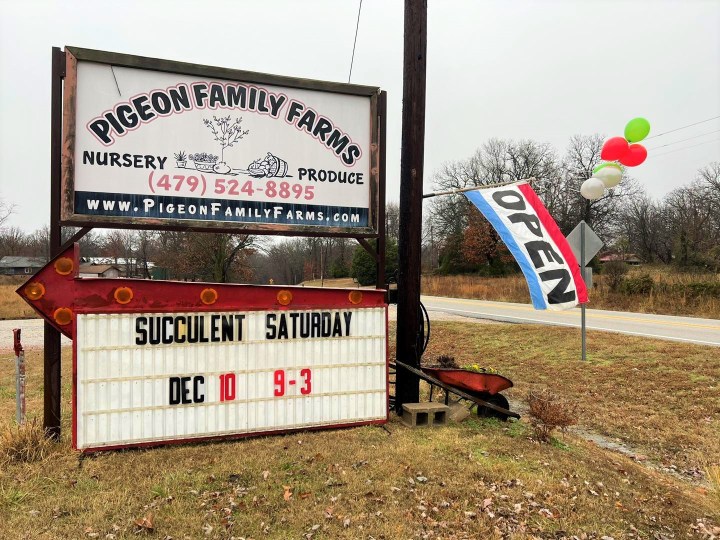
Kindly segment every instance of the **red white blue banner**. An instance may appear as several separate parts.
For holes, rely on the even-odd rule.
[[[498,233],[519,265],[527,281],[534,309],[563,310],[588,301],[586,286],[581,276],[577,261],[566,239],[551,216],[529,184],[525,180],[505,186],[465,192],[466,197],[477,207]]]

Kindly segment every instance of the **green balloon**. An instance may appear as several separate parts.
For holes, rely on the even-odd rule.
[[[607,162],[597,165],[593,170],[593,174],[597,173],[599,171],[604,168],[608,166],[615,167],[621,170],[621,169],[620,165],[614,162]]]
[[[640,117],[630,120],[625,128],[624,134],[629,143],[636,143],[646,138],[650,131],[650,125],[647,119]]]

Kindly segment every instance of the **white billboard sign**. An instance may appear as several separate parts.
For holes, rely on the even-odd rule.
[[[83,450],[94,450],[321,427],[344,426],[387,421],[386,307],[369,308],[219,312],[78,314],[74,344],[74,447]]]
[[[64,189],[63,221],[78,224],[93,222],[202,227],[367,233],[376,230],[378,155],[377,88],[308,81],[70,48],[66,49]]]

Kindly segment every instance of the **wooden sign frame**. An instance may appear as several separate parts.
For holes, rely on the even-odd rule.
[[[109,52],[66,46],[65,51],[62,135],[62,147],[60,223],[64,226],[123,228],[134,229],[184,230],[249,234],[272,234],[298,236],[329,236],[359,238],[377,238],[384,225],[385,178],[384,171],[385,112],[386,93],[375,87],[288,77]],[[368,181],[369,201],[367,226],[349,227],[326,225],[255,223],[191,219],[90,215],[77,212],[75,206],[75,149],[77,130],[76,121],[78,78],[78,62],[88,62],[166,73],[253,84],[364,97],[370,100],[369,177]]]

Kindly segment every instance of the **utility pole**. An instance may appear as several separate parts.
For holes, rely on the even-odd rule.
[[[396,359],[414,367],[419,367],[421,354],[419,341],[420,313],[421,238],[422,220],[424,146],[426,85],[427,13],[427,0],[405,0],[404,15],[404,52],[400,206],[397,338]],[[403,403],[419,402],[419,377],[398,367],[396,381],[396,410],[401,413]]]

